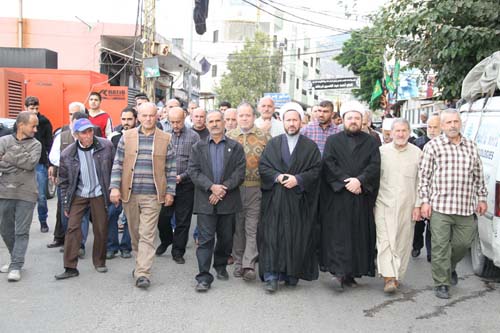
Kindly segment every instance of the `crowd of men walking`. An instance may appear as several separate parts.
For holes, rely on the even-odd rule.
[[[372,129],[370,112],[357,101],[344,102],[337,113],[331,101],[322,101],[307,115],[299,104],[292,102],[284,104],[277,114],[272,98],[264,97],[258,103],[258,113],[251,104],[243,102],[235,110],[225,101],[219,110],[207,112],[192,101],[184,111],[179,101],[173,98],[159,108],[143,94],[136,95],[136,105],[121,111],[121,124],[113,130],[110,116],[100,108],[100,93],[90,93],[88,112],[82,103],[69,103],[69,125],[57,130],[53,139],[51,122],[39,112],[39,100],[35,97],[26,98],[26,111],[19,113],[12,133],[0,138],[0,232],[10,254],[10,262],[0,268],[9,281],[20,281],[34,209],[37,204],[41,232],[48,232],[45,189],[48,178],[58,185],[56,223],[53,242],[46,246],[64,251],[63,271],[55,276],[58,281],[79,276],[78,262],[84,255],[90,220],[94,236],[92,262],[97,272],[107,273],[106,261],[119,254],[123,258],[135,257],[134,281],[138,288],[150,287],[154,257],[163,255],[171,245],[172,260],[183,265],[193,213],[197,215],[197,225],[194,231],[198,269],[196,290],[205,293],[213,284],[212,266],[218,280],[228,280],[227,265],[234,262],[233,276],[250,282],[260,277],[267,293],[277,292],[280,282],[292,287],[301,280],[318,280],[319,270],[331,273],[335,291],[357,287],[357,277],[380,275],[384,280],[384,292],[395,293],[403,279],[411,256],[418,256],[423,245],[423,233],[426,228],[427,259],[431,262],[436,297],[449,298],[449,287],[459,282],[455,266],[464,256],[476,233],[475,214],[486,213],[486,192],[482,167],[476,145],[460,134],[461,121],[456,109],[447,109],[427,120],[427,135],[410,144],[411,125],[402,118],[384,119],[383,136]],[[157,233],[161,244],[154,245]]]

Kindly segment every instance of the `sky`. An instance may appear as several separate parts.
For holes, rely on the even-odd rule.
[[[23,16],[27,18],[62,20],[69,20],[73,21],[80,20],[90,25],[96,22],[122,23],[135,24],[137,5],[137,0],[88,0],[84,1],[70,0],[23,0]],[[284,8],[294,15],[305,17],[314,22],[345,29],[357,28],[366,24],[362,19],[357,21],[355,15],[351,15],[347,20],[342,18],[345,12],[363,15],[374,11],[388,0],[328,0],[309,0],[305,2],[301,0],[265,0],[260,3],[265,8],[270,8],[268,4]],[[177,33],[176,29],[185,29],[187,22],[192,21],[192,0],[157,0],[156,4],[157,16],[157,31],[168,38]],[[19,13],[19,0],[2,0],[2,9],[0,16],[7,17],[17,17]],[[331,34],[332,30],[310,28],[311,34],[318,36],[322,34],[327,35]],[[223,0],[209,0],[215,5]],[[246,0],[256,4],[260,0]],[[241,0],[224,0],[233,2],[241,2]],[[286,15],[290,19],[297,19],[292,16]],[[249,6],[249,10],[256,10]],[[280,4],[286,4],[285,8]]]

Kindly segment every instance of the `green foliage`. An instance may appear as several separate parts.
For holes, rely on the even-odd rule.
[[[353,89],[353,93],[358,99],[368,103],[370,102],[375,83],[384,76],[383,57],[385,49],[385,44],[382,39],[378,38],[379,32],[374,28],[367,27],[360,30],[352,32],[351,38],[344,43],[341,53],[334,59],[339,63],[350,70],[355,74],[360,76],[361,82],[361,89]],[[379,96],[374,102],[373,105],[378,105]]]
[[[438,74],[436,84],[442,91],[444,99],[452,99],[459,98],[463,79],[474,65],[494,52],[500,50],[500,27],[499,4],[498,0],[442,0],[438,1],[418,0],[392,0],[376,15],[374,24],[381,33],[389,47],[393,49],[396,55],[408,62],[408,67],[418,68],[425,73],[432,69]]]
[[[218,101],[228,101],[233,105],[237,105],[243,101],[255,104],[261,98],[265,92],[277,92],[279,88],[279,84],[281,68],[281,57],[279,51],[272,49],[272,42],[268,35],[262,32],[256,32],[253,40],[246,40],[244,47],[241,51],[231,54],[228,58],[227,67],[229,72],[224,74],[219,85],[215,90],[218,96]]]

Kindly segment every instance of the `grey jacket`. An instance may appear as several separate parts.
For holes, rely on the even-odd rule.
[[[62,152],[60,160],[59,175],[59,184],[63,201],[63,206],[65,211],[69,212],[78,186],[80,170],[80,163],[77,148],[78,141],[75,141]],[[93,157],[99,184],[102,190],[106,207],[107,208],[109,204],[109,190],[111,173],[114,157],[114,148],[112,143],[108,140],[94,136],[94,148]]]
[[[227,193],[223,200],[218,203],[214,206],[209,203],[209,197],[211,194],[210,187],[214,184],[213,177],[211,160],[209,154],[208,139],[202,140],[193,145],[188,167],[188,173],[195,186],[194,203],[194,208],[193,212],[196,214],[232,214],[241,211],[242,205],[240,194],[239,187],[243,182],[245,177],[246,163],[244,150],[240,143],[226,137],[224,153],[224,169],[221,183],[228,188]]]
[[[13,134],[0,137],[0,199],[7,199],[22,200],[32,202],[36,202],[38,197],[35,167],[39,161],[42,149],[41,143],[33,138],[29,138],[22,140],[18,140]]]

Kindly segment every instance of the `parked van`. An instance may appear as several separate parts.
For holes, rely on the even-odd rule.
[[[471,104],[461,105],[460,110],[462,122],[462,132],[464,136],[476,142],[481,157],[488,194],[487,202],[488,210],[484,216],[478,216],[477,222],[479,232],[471,248],[472,265],[475,274],[487,278],[500,278],[500,96],[480,99]]]

